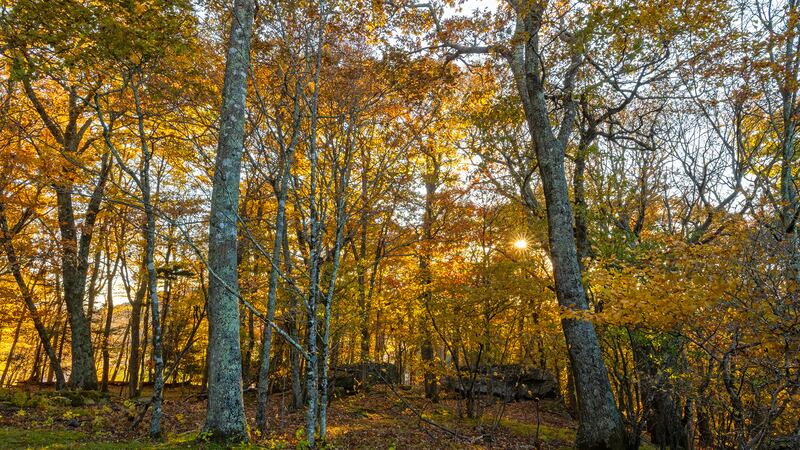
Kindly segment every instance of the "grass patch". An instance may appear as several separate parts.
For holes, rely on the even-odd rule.
[[[74,444],[87,438],[87,434],[76,431],[59,431],[37,430],[25,430],[4,428],[0,430],[0,442],[2,442],[4,448],[22,449],[27,448],[57,448],[64,445]]]
[[[542,441],[551,444],[571,444],[575,442],[576,437],[576,433],[575,429],[550,426],[545,424],[540,424],[538,428],[538,438]],[[528,438],[537,436],[537,425],[534,423],[525,423],[503,418],[500,422],[500,428],[507,430],[514,435]],[[472,425],[492,426],[494,423],[490,417],[478,419],[471,419]],[[460,419],[466,421],[470,419]]]
[[[183,433],[172,437],[163,443],[134,441],[119,442],[97,441],[86,433],[68,430],[26,430],[14,428],[1,428],[0,433],[0,441],[3,449],[76,449],[95,450],[178,449],[199,448],[211,450],[222,449],[238,449],[243,450],[250,449],[285,448],[273,442],[268,446],[258,446],[250,444],[244,444],[232,447],[198,442],[199,432]]]
[[[157,448],[156,444],[135,441],[123,442],[102,442],[94,441],[92,437],[83,432],[67,430],[25,430],[13,428],[2,428],[0,432],[0,440],[4,449],[96,449],[101,450]]]
[[[564,428],[554,427],[543,424],[538,426],[538,436],[540,440],[547,442],[552,442],[556,441],[563,442],[574,442],[576,438],[576,431],[569,428]],[[501,420],[500,426],[507,429],[514,434],[523,437],[532,437],[537,435],[537,425],[534,423],[526,423],[510,420]]]

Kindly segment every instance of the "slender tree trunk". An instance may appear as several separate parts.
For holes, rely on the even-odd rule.
[[[139,380],[139,369],[140,359],[139,355],[141,342],[140,343],[140,336],[141,311],[147,291],[148,284],[144,262],[139,274],[139,284],[136,292],[134,296],[134,300],[131,304],[130,327],[130,349],[128,361],[128,389],[130,398],[134,398],[138,396],[140,391]]]
[[[152,406],[150,433],[150,438],[161,438],[162,399],[164,384],[163,372],[164,364],[162,349],[162,341],[159,304],[157,274],[155,266],[156,226],[155,212],[152,200],[150,176],[150,163],[152,159],[152,153],[148,145],[144,127],[144,118],[138,93],[138,87],[134,84],[132,88],[138,120],[142,163],[138,181],[142,197],[142,204],[145,214],[146,223],[144,228],[145,248],[145,264],[147,276],[148,296],[151,309],[150,314],[152,322],[152,356],[154,363]]]
[[[361,381],[362,385],[366,386],[368,379],[368,370],[370,343],[370,332],[369,327],[370,305],[368,304],[367,291],[366,265],[367,241],[368,228],[367,217],[362,217],[359,229],[359,244],[357,252],[356,270],[358,287],[359,326],[361,339],[360,348],[361,376]],[[361,186],[360,198],[362,206],[367,204],[368,189],[367,170],[363,169],[361,174],[361,178],[360,182]]]
[[[68,326],[68,322],[65,320],[63,323],[62,328],[60,334],[61,338],[60,338],[58,354],[57,357],[59,361],[61,361],[63,355],[64,345],[66,338],[67,330]]]
[[[164,384],[163,374],[164,362],[162,354],[162,339],[160,325],[160,318],[157,285],[157,276],[154,262],[155,242],[155,222],[153,208],[150,202],[149,194],[143,194],[147,219],[146,237],[147,241],[146,261],[151,309],[153,342],[154,376],[154,384],[152,402],[153,407],[150,431],[151,438],[161,438],[162,399]],[[145,186],[149,186],[149,182],[144,182]]]
[[[249,53],[254,19],[255,5],[254,0],[234,0],[231,30],[227,48],[225,76],[220,117],[219,143],[216,156],[210,217],[208,265],[210,273],[208,306],[209,326],[208,351],[208,410],[204,429],[211,434],[214,440],[225,441],[248,441],[248,434],[244,411],[242,387],[237,260],[237,218],[241,161],[243,147]]]
[[[20,316],[20,319],[18,320],[12,340],[12,344],[10,348],[9,352],[6,358],[6,363],[2,375],[0,375],[0,387],[5,386],[5,382],[7,374],[15,353],[16,348],[19,338],[21,327],[23,322],[24,316]]]
[[[41,340],[37,343],[33,361],[33,366],[28,381],[31,383],[41,383],[42,379],[40,372],[41,365],[42,347],[42,342]]]
[[[119,257],[116,257],[113,269],[107,259],[106,282],[106,312],[102,337],[102,367],[101,390],[108,393],[108,381],[110,365],[110,355],[109,342],[113,320],[113,312],[114,308],[113,297],[113,282],[119,263]]]
[[[422,302],[426,313],[430,314],[430,304],[432,300],[432,277],[430,265],[432,260],[433,222],[434,214],[434,197],[440,181],[440,163],[435,155],[426,155],[425,192],[425,205],[423,213],[423,226],[422,247],[420,253],[419,267],[420,273],[420,281],[422,285]],[[424,385],[425,397],[434,402],[438,402],[438,380],[431,367],[434,363],[435,354],[429,320],[423,319],[423,341],[421,347],[421,356],[424,367]]]
[[[331,273],[327,292],[324,299],[325,305],[323,320],[322,351],[322,365],[320,409],[319,420],[320,438],[324,440],[327,434],[327,407],[329,399],[329,372],[331,349],[330,343],[331,337],[331,313],[339,267],[342,247],[344,243],[344,230],[347,219],[346,208],[347,188],[350,178],[350,164],[356,137],[352,137],[340,166],[338,152],[334,154],[334,165],[333,172],[338,175],[334,181],[334,189],[336,201],[336,212],[335,217],[336,231],[333,252]],[[354,115],[351,115],[348,128],[354,136],[355,122]]]
[[[573,191],[575,210],[574,217],[575,225],[574,230],[577,254],[581,270],[584,271],[584,264],[583,259],[591,256],[591,250],[588,232],[587,216],[588,208],[585,196],[585,182],[586,160],[590,145],[593,139],[593,135],[582,135],[576,153],[573,172]]]
[[[168,336],[167,329],[167,319],[172,298],[172,288],[173,290],[171,275],[168,275],[164,277],[163,297],[164,296],[163,306],[160,318],[160,332],[162,343],[162,360],[166,363],[171,356],[171,349],[175,346],[164,346],[163,343],[165,336]],[[165,257],[164,265],[167,266],[169,265],[172,252],[171,242],[169,243]]]
[[[248,309],[246,312],[246,322],[247,326],[246,330],[247,338],[247,342],[242,361],[243,387],[248,388],[251,383],[252,362],[253,352],[255,345],[255,327],[253,311]]]
[[[113,373],[110,376],[109,381],[114,382],[117,378],[118,372],[122,361],[128,349],[127,345],[130,332],[130,325],[129,323],[124,332],[122,342],[120,346],[120,350],[115,364]]]
[[[99,245],[95,251],[92,263],[91,277],[90,277],[87,295],[87,308],[86,319],[91,331],[91,327],[94,313],[96,296],[97,296],[98,286],[98,279],[100,272],[99,268],[102,254],[102,249]]]
[[[143,304],[144,316],[142,323],[142,330],[141,337],[142,341],[140,350],[139,373],[139,380],[140,384],[146,383],[148,378],[145,376],[149,374],[147,360],[148,345],[150,333],[150,307],[151,303],[150,302],[148,273],[145,263],[145,270],[144,274],[145,280],[145,295]]]
[[[275,232],[271,262],[267,308],[267,318],[270,323],[274,322],[277,295],[278,279],[281,261],[281,253],[286,231],[286,201],[288,192],[292,154],[288,153],[284,158],[278,196],[278,205],[276,215]],[[260,364],[258,382],[258,395],[256,423],[263,435],[266,430],[266,410],[268,395],[268,379],[270,367],[270,356],[273,334],[273,328],[267,324],[263,335],[260,359]]]
[[[306,399],[307,406],[306,415],[306,440],[311,448],[315,445],[319,395],[318,384],[319,364],[317,340],[318,336],[318,305],[320,294],[319,288],[322,241],[322,227],[318,205],[318,154],[317,143],[318,107],[320,88],[319,84],[322,59],[325,20],[326,14],[323,0],[319,0],[320,22],[317,35],[313,91],[311,99],[311,118],[309,144],[310,173],[309,178],[309,216],[310,220],[309,255],[309,280],[307,316]]]
[[[293,346],[289,346],[290,350],[291,381],[292,385],[292,407],[295,411],[303,407],[303,387],[301,379],[301,353]],[[299,329],[299,301],[296,296],[292,296],[287,326],[289,335],[295,342],[299,342],[299,338],[300,334]],[[284,231],[282,244],[284,257],[283,257],[287,277],[291,276],[292,266],[291,254],[289,248],[288,233]]]
[[[337,230],[333,253],[332,271],[325,302],[322,343],[322,370],[321,381],[322,385],[320,403],[320,439],[326,439],[327,427],[327,407],[329,399],[329,384],[330,344],[331,312],[340,262],[341,248],[343,244],[344,236],[343,236],[345,221],[344,202],[345,196],[344,192],[340,192],[337,196]],[[348,184],[346,175],[342,183],[342,190]],[[350,169],[345,168],[345,174]]]
[[[39,313],[31,291],[22,275],[22,270],[12,240],[12,234],[7,221],[4,204],[0,204],[0,232],[2,232],[1,238],[11,272],[20,290],[23,300],[30,315],[33,321],[39,337],[49,361],[50,368],[56,376],[56,389],[60,390],[64,388],[65,384],[65,379],[59,360],[51,344],[49,334],[46,329]]]

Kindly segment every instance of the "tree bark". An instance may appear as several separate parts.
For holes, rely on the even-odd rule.
[[[525,8],[519,7],[517,13],[517,32],[527,37],[514,44],[514,49],[507,55],[514,77],[536,153],[546,204],[550,248],[557,299],[562,307],[577,311],[588,310],[588,301],[583,282],[573,229],[573,215],[565,172],[565,147],[574,125],[576,104],[571,97],[567,99],[557,137],[554,133],[546,103],[544,83],[540,71],[541,64],[538,42],[544,6],[532,7],[526,4]],[[624,449],[627,440],[622,422],[611,388],[594,325],[584,319],[568,318],[561,321],[568,349],[577,395],[579,425],[576,446],[582,449]],[[565,77],[565,89],[569,97],[579,59],[575,54]]]
[[[237,219],[241,162],[243,147],[250,46],[256,3],[252,0],[236,0],[233,5],[230,37],[227,46],[225,77],[223,89],[218,149],[216,155],[210,216],[208,266],[210,270],[208,308],[209,327],[208,348],[208,409],[204,429],[216,441],[241,442],[249,439],[244,409],[242,387],[237,258]]]

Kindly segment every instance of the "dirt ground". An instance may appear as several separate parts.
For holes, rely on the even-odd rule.
[[[425,399],[417,389],[390,389],[384,386],[375,386],[368,391],[335,399],[330,403],[328,419],[328,447],[345,449],[456,449],[479,448],[504,449],[538,449],[571,448],[575,435],[575,425],[558,400],[503,403],[489,398],[478,419],[466,419],[464,402],[452,395],[435,404]],[[213,447],[204,444],[198,434],[205,416],[206,401],[196,387],[173,387],[166,390],[163,427],[166,437],[161,443],[147,440],[149,414],[137,428],[131,427],[141,402],[127,400],[120,396],[120,387],[113,388],[110,396],[62,394],[31,387],[0,392],[0,446],[4,448],[150,448]],[[303,445],[303,413],[289,409],[289,394],[274,394],[270,398],[269,433],[263,436],[253,431],[251,442],[246,448],[296,448]],[[249,418],[255,416],[255,391],[244,393]]]

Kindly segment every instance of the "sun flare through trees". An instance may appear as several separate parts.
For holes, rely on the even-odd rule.
[[[509,0],[475,1],[453,0],[7,0],[0,2],[0,448],[372,448],[795,449],[800,447],[800,4],[795,0]]]

